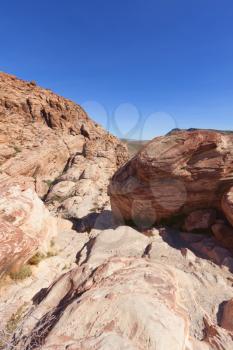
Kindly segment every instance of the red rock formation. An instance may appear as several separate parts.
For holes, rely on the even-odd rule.
[[[0,185],[0,276],[6,272],[19,269],[28,259],[38,251],[45,253],[49,251],[51,239],[57,235],[57,227],[55,219],[51,216],[41,200],[38,197],[34,190],[31,189],[21,190],[20,185],[8,186],[2,183]]]
[[[155,138],[150,142],[131,160],[124,166],[116,172],[112,179],[109,189],[112,207],[116,217],[138,222],[157,222],[163,219],[169,219],[176,215],[182,215],[198,209],[213,208],[222,210],[221,202],[224,191],[230,187],[233,182],[232,164],[233,160],[233,133],[202,130],[177,131],[165,136]]]
[[[19,329],[11,342],[18,345],[17,349],[29,348],[54,349],[78,349],[82,350],[97,349],[135,349],[162,350],[166,349],[183,350],[231,350],[233,342],[231,330],[231,319],[232,312],[230,308],[224,312],[224,321],[221,325],[227,325],[227,330],[218,326],[216,316],[225,300],[229,300],[232,296],[231,273],[206,259],[198,258],[188,249],[185,255],[182,250],[173,248],[165,242],[157,230],[153,230],[150,237],[141,234],[131,228],[122,226],[114,230],[99,231],[80,251],[78,266],[62,276],[46,290],[35,297],[33,306],[28,315],[19,326]],[[185,234],[190,238],[190,248],[198,237],[202,246],[208,245],[204,237]],[[218,256],[218,248],[212,238],[213,250]],[[174,233],[165,232],[170,238],[174,237]]]
[[[17,178],[20,175],[33,178],[38,195],[43,196],[47,193],[50,183],[62,173],[67,163],[68,159],[78,153],[83,155],[87,158],[92,156],[93,152],[97,152],[97,144],[101,144],[102,150],[104,151],[108,150],[112,161],[117,166],[124,162],[127,156],[126,150],[119,140],[108,133],[90,119],[81,107],[71,101],[59,96],[48,90],[40,88],[36,84],[24,81],[10,75],[0,73],[0,167],[1,173],[5,173],[13,178]]]
[[[230,187],[223,196],[222,198],[221,207],[223,212],[231,225],[233,225],[233,187]]]
[[[20,228],[16,227],[12,224],[4,220],[0,220],[0,243],[1,241],[0,248],[0,279],[5,272],[17,271],[34,253],[38,247],[38,241],[27,235]]]

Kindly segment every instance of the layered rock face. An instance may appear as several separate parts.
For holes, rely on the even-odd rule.
[[[200,209],[214,208],[219,211],[224,213],[231,223],[231,194],[225,195],[233,183],[233,133],[202,130],[194,130],[192,131],[175,131],[166,136],[155,138],[150,142],[132,159],[124,166],[116,172],[111,182],[109,189],[113,211],[116,216],[125,220],[130,220],[135,223],[140,222],[151,224],[159,222],[163,219],[169,219],[177,215],[186,215],[191,212]]]
[[[26,177],[29,182],[34,182],[36,192],[42,197],[46,195],[52,182],[60,176],[64,171],[73,165],[72,174],[67,175],[75,185],[82,175],[78,168],[83,168],[83,158],[90,162],[90,166],[96,159],[105,177],[105,168],[111,168],[110,177],[118,166],[127,159],[127,150],[119,140],[105,131],[90,119],[80,106],[45,89],[40,88],[34,83],[26,82],[0,72],[0,172],[9,175],[13,179],[17,179],[20,175]],[[59,202],[62,202],[60,191],[59,193]],[[87,180],[93,176],[86,174]],[[67,197],[68,193],[63,193]]]
[[[49,250],[51,241],[57,234],[57,226],[56,219],[51,216],[46,208],[33,189],[24,190],[18,185],[20,184],[8,187],[7,185],[3,180],[0,184],[0,277],[5,273],[19,270],[21,266],[29,260],[37,251],[46,254]]]

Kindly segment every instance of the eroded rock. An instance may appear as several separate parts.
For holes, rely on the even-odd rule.
[[[94,240],[85,244],[88,252],[85,257],[85,261],[79,260],[80,266],[67,273],[57,280],[44,294],[27,318],[21,323],[19,335],[14,338],[15,345],[27,348],[58,349],[107,349],[111,346],[116,349],[163,349],[216,350],[225,349],[230,350],[233,344],[231,332],[218,326],[217,314],[220,306],[225,300],[229,300],[232,295],[231,273],[212,262],[194,255],[191,251],[184,254],[183,248],[173,248],[163,239],[163,234],[156,231],[149,236],[144,236],[136,231],[125,227],[120,227],[116,230],[107,230],[93,235]],[[195,236],[190,237],[190,250],[196,242]],[[120,235],[125,233],[127,238],[127,245]],[[171,234],[166,232],[167,237]],[[85,250],[81,249],[82,255]],[[199,236],[200,242],[203,238]]]
[[[34,187],[37,193],[42,197],[46,195],[52,183],[68,169],[69,165],[69,161],[73,156],[78,155],[83,159],[97,157],[106,157],[111,165],[107,164],[108,167],[112,166],[111,176],[118,166],[124,162],[127,158],[127,152],[125,146],[115,137],[106,132],[105,130],[91,120],[80,106],[69,100],[55,94],[51,91],[21,80],[13,76],[0,72],[0,161],[1,173],[9,175],[12,181],[20,176],[34,178]],[[101,164],[104,170],[105,165]]]
[[[166,136],[158,137],[149,142],[136,156],[120,169],[116,173],[113,177],[109,189],[111,199],[112,209],[116,216],[127,221],[138,222],[146,222],[150,225],[163,219],[167,220],[179,215],[186,215],[195,210],[211,208],[222,210],[222,196],[226,189],[230,187],[233,182],[232,172],[233,150],[233,134],[229,133],[207,130],[195,130],[191,131],[179,131],[173,132]],[[226,208],[225,213],[230,210]]]
[[[43,203],[32,189],[21,190],[20,185],[16,186],[8,187],[0,185],[0,228],[1,226],[0,247],[1,273],[19,269],[36,251],[39,251],[46,254],[50,247],[50,242],[57,234],[57,224],[56,219],[51,216]]]

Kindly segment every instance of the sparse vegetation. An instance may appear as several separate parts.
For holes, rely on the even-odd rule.
[[[57,255],[57,252],[55,251],[49,251],[46,256],[48,258],[53,257]]]
[[[35,265],[37,266],[42,260],[46,258],[46,255],[45,255],[41,253],[37,252],[28,262],[29,265]]]
[[[65,196],[63,197],[57,196],[59,195],[55,195],[48,201],[51,202],[57,202],[61,203],[62,202],[66,199],[70,197]]]
[[[43,260],[57,255],[57,252],[55,250],[51,250],[46,253],[48,254],[45,254],[38,252],[31,258],[30,259],[28,262],[29,265],[33,265],[35,266],[39,265],[39,263]],[[50,243],[51,248],[54,247],[55,243],[52,239]]]
[[[1,330],[0,333],[0,350],[11,348],[10,345],[10,340],[12,336],[17,330],[17,329],[25,314],[27,309],[27,303],[25,302],[24,304],[20,306],[16,312],[12,314],[5,327],[5,329]]]
[[[15,272],[12,272],[9,274],[12,280],[18,281],[19,280],[23,280],[31,276],[32,275],[32,271],[30,266],[26,264],[27,265],[22,266],[19,271]]]
[[[5,330],[6,330],[6,333],[11,334],[15,331],[19,323],[22,319],[23,315],[25,312],[26,303],[23,304],[23,305],[19,307],[19,309],[15,312],[17,313],[12,314],[11,318],[7,322]]]
[[[22,150],[20,147],[19,147],[15,145],[14,147],[13,147],[16,153],[17,154],[23,151]]]
[[[43,180],[44,183],[47,184],[48,188],[49,187],[53,184],[53,180]]]

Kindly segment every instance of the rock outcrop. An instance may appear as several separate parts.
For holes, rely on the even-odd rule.
[[[137,223],[151,224],[179,216],[186,215],[195,210],[212,208],[225,214],[227,218],[231,223],[231,195],[224,196],[225,192],[229,190],[233,182],[233,133],[222,132],[207,130],[195,130],[191,131],[175,131],[166,136],[158,137],[149,142],[133,159],[116,172],[112,179],[109,190],[113,212],[120,219]]]
[[[25,350],[41,349],[46,350],[110,350],[128,349],[149,350],[233,350],[232,306],[233,294],[233,256],[229,248],[233,248],[232,186],[233,134],[213,131],[176,131],[165,137],[157,138],[147,145],[114,175],[109,188],[114,216],[124,222],[124,226],[114,221],[107,192],[109,180],[117,169],[127,160],[127,151],[122,143],[89,119],[81,107],[38,86],[34,82],[28,83],[0,72],[0,276],[5,275],[0,281],[0,349]],[[16,283],[13,277],[20,267],[26,262],[32,273]],[[173,220],[172,229],[162,224],[162,219]],[[141,230],[125,225],[126,220]],[[161,223],[157,228],[152,228],[155,222]],[[214,235],[205,235],[210,229]]]
[[[68,172],[67,177],[69,177],[71,172],[76,175],[71,179],[75,184],[80,178],[90,179],[89,186],[93,175],[80,173],[78,168],[83,168],[83,163],[90,162],[90,167],[97,159],[101,177],[106,178],[104,185],[108,180],[108,176],[112,176],[117,167],[127,159],[127,152],[125,146],[117,139],[91,120],[80,106],[71,101],[57,95],[49,90],[40,88],[33,82],[27,82],[0,72],[0,173],[9,175],[12,181],[17,180],[19,176],[23,176],[28,181],[34,183],[35,190],[41,197],[45,196],[54,181],[64,181],[59,177],[72,166],[72,171]],[[61,206],[61,193],[56,197],[56,190],[53,197],[56,207]]]
[[[40,252],[45,255],[50,249],[50,243],[57,234],[57,224],[56,219],[51,216],[46,208],[33,189],[29,188],[25,190],[21,189],[19,184],[8,187],[3,180],[0,184],[0,276],[7,272],[16,271],[25,263],[37,252]]]
[[[54,217],[58,214],[64,217],[80,220],[81,225],[83,217],[87,217],[85,223],[90,224],[89,215],[91,215],[91,226],[102,219],[98,217],[102,208],[110,208],[107,186],[109,179],[120,165],[127,160],[128,155],[126,147],[115,137],[111,135],[90,119],[82,108],[71,101],[57,95],[49,90],[40,88],[33,82],[26,82],[8,74],[0,73],[0,265],[0,277],[5,276],[1,281],[0,312],[3,317],[0,323],[0,348],[2,343],[1,335],[4,334],[7,324],[24,304],[30,304],[30,300],[41,288],[46,287],[65,270],[69,270],[75,262],[78,244],[73,230],[67,232],[63,239],[59,236],[62,231],[60,219]],[[31,276],[22,281],[17,281],[17,286],[7,273],[15,273],[18,277],[26,262],[32,272]],[[47,208],[43,203],[41,199],[46,200]],[[84,232],[84,241],[88,238]]]
[[[65,274],[34,300],[34,306],[20,324],[12,342],[16,349],[86,349],[136,349],[161,350],[165,349],[182,350],[231,350],[233,345],[231,298],[233,294],[231,273],[228,268],[233,269],[233,260],[226,250],[220,251],[212,238],[207,242],[205,236],[187,235],[177,235],[173,232],[152,230],[149,235],[144,235],[130,228],[122,226],[115,230],[109,230],[96,233],[90,242],[85,244],[79,254],[78,267]],[[173,237],[180,242],[180,248],[172,248]],[[202,253],[204,258],[198,257],[193,252],[198,249],[198,243]],[[230,302],[221,313],[222,307],[226,300]],[[229,264],[224,268],[217,265]],[[212,243],[212,250],[208,249]]]

